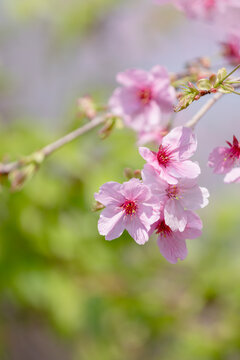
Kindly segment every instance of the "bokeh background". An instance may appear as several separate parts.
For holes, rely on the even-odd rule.
[[[202,119],[197,128],[199,147],[195,158],[202,167],[201,184],[209,188],[211,195],[210,205],[199,213],[205,223],[202,238],[188,242],[189,256],[185,261],[175,265],[170,264],[160,255],[154,238],[142,248],[125,234],[118,240],[107,242],[97,232],[98,213],[91,213],[94,192],[106,181],[124,181],[123,171],[125,167],[141,168],[143,162],[138,153],[135,136],[129,129],[116,130],[107,140],[101,140],[95,130],[51,156],[32,180],[21,191],[13,193],[3,186],[0,196],[0,360],[180,360],[240,360],[240,231],[239,210],[240,194],[238,185],[224,185],[221,177],[214,175],[206,166],[208,155],[212,148],[232,138],[233,133],[239,136],[239,97],[228,94]],[[80,124],[77,114],[77,97],[91,93],[104,104],[116,85],[115,76],[117,72],[130,67],[148,68],[161,63],[171,71],[181,70],[187,60],[204,55],[212,56],[215,69],[225,64],[218,54],[221,37],[216,29],[202,23],[187,20],[170,6],[160,7],[148,0],[0,0],[0,159],[14,160],[39,148]],[[181,113],[176,121],[180,123],[190,118],[202,102]]]

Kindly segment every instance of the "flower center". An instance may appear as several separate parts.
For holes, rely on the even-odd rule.
[[[152,98],[152,93],[150,88],[142,88],[144,89],[140,89],[138,93],[138,96],[141,102],[145,105],[149,104]]]
[[[170,185],[169,183],[167,190],[167,196],[172,199],[178,199],[178,195],[179,191],[177,186],[175,185]]]
[[[210,9],[214,8],[216,4],[216,1],[214,0],[205,0],[205,4],[204,2],[205,7],[207,10]]]
[[[227,150],[227,157],[225,159],[226,161],[229,157],[233,160],[238,159],[240,158],[240,142],[238,142],[238,140],[234,135],[233,138],[233,142],[231,143],[227,141],[228,146],[229,144],[230,149]]]
[[[165,167],[167,166],[171,159],[171,154],[169,150],[165,147],[165,149],[161,144],[159,147],[159,150],[157,154],[157,158],[159,165],[161,165]]]
[[[156,233],[161,235],[165,237],[171,235],[172,231],[170,227],[167,225],[166,224],[164,220],[160,221],[156,227]]]
[[[126,200],[121,206],[124,210],[126,215],[133,215],[135,214],[137,210],[137,206],[135,202],[130,200]]]

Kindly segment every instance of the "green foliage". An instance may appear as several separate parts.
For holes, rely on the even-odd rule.
[[[86,32],[90,27],[95,27],[103,17],[117,2],[116,0],[48,0],[4,0],[5,7],[10,14],[19,20],[28,21],[33,19],[42,18],[49,22],[56,30],[60,35],[67,36],[77,35],[81,32]]]
[[[0,218],[0,274],[1,302],[9,304],[23,314],[30,313],[34,316],[40,316],[53,330],[67,337],[74,344],[74,359],[115,360],[129,359],[174,360],[219,360],[237,358],[240,352],[239,317],[240,292],[238,286],[240,270],[239,218],[238,205],[230,191],[215,204],[202,212],[205,229],[202,239],[189,241],[189,256],[186,261],[174,266],[169,264],[161,257],[154,239],[144,246],[138,246],[126,233],[118,240],[107,242],[97,234],[97,222],[99,214],[90,212],[93,200],[93,194],[101,184],[109,180],[124,181],[123,172],[124,167],[140,168],[143,163],[134,144],[133,134],[125,130],[119,130],[103,141],[96,137],[96,132],[85,136],[52,155],[21,191],[12,194],[4,186],[1,195]],[[4,128],[0,130],[1,158],[8,153],[15,157],[17,153],[26,154],[39,148],[57,136],[39,130],[13,126],[15,130]]]

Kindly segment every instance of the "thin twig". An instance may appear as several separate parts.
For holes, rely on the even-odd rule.
[[[88,123],[81,127],[73,131],[52,143],[44,147],[36,152],[44,158],[48,156],[54,152],[58,149],[64,146],[65,144],[69,143],[80,136],[101,124],[102,123],[106,120],[106,116],[100,116],[102,117],[97,117],[92,120]],[[0,164],[0,175],[7,175],[11,172],[23,166],[25,164],[24,159],[14,162],[12,162],[4,164]],[[31,155],[26,157],[26,158],[31,157]]]
[[[106,118],[105,116],[101,117],[97,117],[88,123],[81,127],[75,130],[61,138],[54,142],[46,146],[41,150],[40,151],[44,156],[48,156],[53,152],[60,148],[66,144],[72,141],[80,136],[85,133],[104,122]]]
[[[211,99],[207,101],[204,105],[199,111],[185,126],[190,128],[194,128],[195,126],[198,122],[212,106],[223,96],[223,93],[216,93]]]

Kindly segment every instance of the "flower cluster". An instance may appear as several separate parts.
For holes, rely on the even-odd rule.
[[[227,140],[227,147],[218,147],[214,149],[211,153],[209,157],[208,165],[214,169],[214,173],[221,174],[225,174],[224,181],[226,183],[240,183],[240,143],[237,138],[233,135],[233,139],[232,143]]]
[[[187,254],[187,250],[185,240],[201,236],[202,223],[199,217],[192,211],[204,207],[208,204],[209,193],[206,188],[199,187],[197,181],[200,170],[199,165],[190,160],[196,149],[197,143],[194,135],[190,129],[185,127],[176,127],[163,138],[157,152],[142,147],[138,150],[146,162],[142,171],[142,180],[134,178],[122,184],[111,182],[105,183],[95,195],[95,199],[105,207],[100,216],[98,227],[99,233],[105,236],[106,240],[111,240],[120,236],[125,228],[138,244],[143,244],[149,240],[149,236],[155,232],[158,236],[158,245],[161,253],[170,263],[176,263],[178,259],[183,260]]]
[[[117,80],[121,87],[117,88],[110,99],[109,104],[110,111],[114,114],[120,116],[123,120],[126,126],[131,128],[137,132],[140,145],[150,141],[155,141],[159,143],[165,134],[167,129],[168,115],[173,112],[173,105],[176,99],[175,90],[170,84],[170,80],[169,75],[165,68],[160,66],[156,66],[148,72],[140,69],[136,69],[128,70],[117,75]]]

